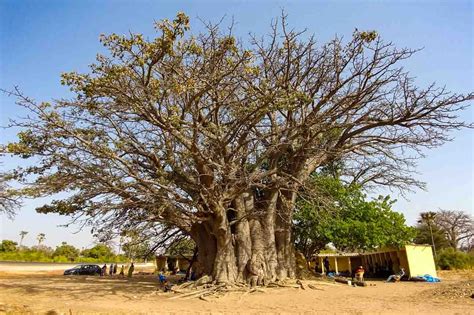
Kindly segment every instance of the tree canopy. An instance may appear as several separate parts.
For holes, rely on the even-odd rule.
[[[62,242],[61,246],[57,246],[53,254],[53,257],[62,256],[67,258],[68,260],[73,261],[79,256],[79,250],[73,246],[66,243],[67,242]]]
[[[462,248],[469,250],[471,248],[474,236],[474,218],[467,213],[457,210],[440,210],[438,211],[424,212],[420,214],[420,220],[418,221],[416,242],[421,243],[432,244],[431,234],[432,234],[436,249],[440,249],[450,247],[455,249]]]
[[[445,234],[440,228],[436,226],[432,226],[431,231],[429,227],[426,223],[418,223],[416,226],[416,236],[414,242],[418,244],[427,244],[432,245],[434,240],[434,245],[436,250],[439,250],[450,247],[449,243],[446,238]],[[432,240],[431,235],[434,235]]]
[[[92,248],[83,250],[81,253],[84,257],[88,257],[98,259],[98,258],[105,259],[110,259],[110,258],[115,256],[115,255],[110,247],[104,244],[98,244],[93,247]]]
[[[6,174],[0,173],[0,215],[2,213],[11,218],[13,217],[15,213],[20,207],[20,203],[17,196],[10,194],[10,187],[8,184],[8,179]]]
[[[406,226],[403,214],[393,211],[391,207],[395,201],[383,196],[370,200],[363,192],[359,185],[344,184],[340,179],[323,174],[313,174],[307,187],[315,186],[312,188],[317,190],[317,194],[312,193],[308,195],[302,194],[296,205],[297,209],[294,216],[295,224],[295,234],[296,246],[308,259],[331,242],[338,250],[349,251],[356,251],[376,249],[385,246],[401,246],[413,240],[415,233],[413,228]]]
[[[441,210],[436,213],[435,222],[436,226],[445,233],[446,238],[448,242],[451,247],[456,249],[462,247],[469,247],[469,244],[471,244],[474,237],[474,220],[472,216],[462,211],[450,210]]]
[[[52,102],[36,102],[17,90],[12,92],[29,112],[28,118],[11,123],[20,129],[17,142],[6,145],[7,152],[26,158],[34,157],[37,165],[16,169],[12,175],[26,185],[16,193],[36,197],[68,192],[71,197],[42,206],[38,211],[86,217],[110,231],[135,228],[179,231],[192,237],[198,246],[200,273],[212,275],[217,282],[231,282],[248,277],[247,270],[260,270],[269,279],[282,279],[295,276],[292,238],[293,212],[297,195],[309,176],[317,169],[336,160],[344,161],[347,166],[344,176],[357,183],[387,185],[403,189],[422,184],[411,175],[417,159],[424,149],[439,146],[449,139],[449,131],[471,126],[456,117],[474,94],[461,95],[436,86],[418,87],[411,76],[403,69],[403,61],[412,56],[417,50],[397,47],[385,41],[374,31],[357,31],[347,40],[337,37],[326,44],[319,45],[315,38],[288,28],[285,15],[272,25],[268,37],[252,36],[248,42],[238,40],[233,34],[233,27],[207,24],[205,33],[190,35],[190,19],[183,13],[178,13],[175,19],[156,22],[157,37],[150,40],[139,34],[101,36],[101,41],[108,50],[107,55],[99,55],[88,73],[62,73],[62,83],[71,89],[73,97]]]
[[[17,250],[17,243],[13,241],[9,240],[2,240],[2,242],[0,244],[0,252],[13,252]]]

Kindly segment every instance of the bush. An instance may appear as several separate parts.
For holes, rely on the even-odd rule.
[[[17,251],[15,252],[10,252],[0,253],[0,261],[15,261],[36,262],[50,262],[51,260],[51,256],[46,253],[41,251],[37,251],[28,249],[28,250]]]
[[[447,248],[439,251],[437,257],[437,267],[443,270],[466,269],[470,269],[474,267],[474,256],[460,251],[458,251],[452,248]]]
[[[0,244],[0,252],[13,252],[17,250],[17,243],[13,241],[9,240],[2,240],[2,242]]]
[[[114,262],[121,263],[126,262],[130,259],[123,255],[115,255],[111,249],[104,245],[97,245],[90,249],[83,250],[83,256],[79,256],[79,250],[64,242],[53,251],[52,249],[46,246],[34,246],[30,248],[24,246],[20,249],[15,248],[16,244],[11,241],[5,242],[0,243],[0,261],[12,261],[35,262],[75,263],[97,263]]]
[[[61,263],[65,258],[65,262],[73,262],[79,255],[79,250],[73,246],[72,245],[68,245],[66,242],[62,242],[62,245],[58,246],[55,251],[54,250],[53,256],[55,263],[57,257],[61,257],[62,258],[57,258],[61,260]]]

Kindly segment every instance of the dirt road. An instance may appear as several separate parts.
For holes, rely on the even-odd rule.
[[[197,299],[184,300],[180,299],[170,299],[174,294],[159,291],[156,279],[152,276],[137,276],[131,279],[115,277],[66,277],[58,275],[11,275],[0,274],[0,312],[12,313],[85,314],[93,313],[106,314],[190,314],[198,313],[205,314],[288,314],[292,313],[305,314],[319,313],[418,314],[474,314],[474,300],[469,297],[453,297],[449,294],[438,292],[449,292],[462,283],[469,289],[474,287],[474,272],[441,274],[443,283],[420,283],[406,282],[398,283],[368,282],[376,286],[360,287],[352,287],[340,284],[324,285],[319,282],[313,282],[320,290],[279,288],[273,289],[266,288],[264,293],[254,293],[243,296],[239,293],[230,294],[221,298],[204,301]]]
[[[72,268],[77,265],[82,264],[89,264],[87,263],[48,263],[26,262],[5,262],[1,261],[0,264],[0,274],[4,273],[15,274],[37,274],[45,272],[63,271],[67,269]],[[135,266],[136,269],[153,269],[154,266],[153,263],[136,263]],[[90,263],[95,264],[101,266],[105,263]],[[110,266],[110,263],[106,262],[107,266]]]

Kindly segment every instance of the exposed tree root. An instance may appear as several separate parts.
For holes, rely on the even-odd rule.
[[[315,286],[311,284],[308,284],[308,287],[311,289],[315,290],[319,290],[324,291],[324,289],[318,288]]]
[[[242,293],[239,299],[240,302],[246,295],[254,293],[264,293],[268,291],[262,287],[249,287],[249,285],[243,283],[229,284],[225,283],[219,284],[215,284],[211,282],[206,283],[200,282],[199,286],[197,281],[195,282],[188,282],[177,286],[173,286],[170,291],[176,294],[169,299],[189,299],[198,298],[205,301],[209,301],[209,298],[220,298],[228,294],[237,292]],[[319,288],[314,284],[307,284],[300,280],[296,280],[296,282],[291,281],[283,282],[270,282],[265,287],[269,289],[276,288],[292,288],[305,290],[308,288],[314,290],[320,290],[324,291],[323,289]]]
[[[296,284],[300,286],[301,289],[305,290],[306,289],[305,286],[302,281],[298,279],[296,282]]]

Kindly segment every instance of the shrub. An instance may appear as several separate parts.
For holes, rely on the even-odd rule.
[[[2,240],[0,244],[0,252],[13,252],[17,250],[17,243],[13,241],[9,240]]]
[[[437,257],[437,267],[443,270],[464,269],[470,269],[474,267],[474,256],[468,254],[460,251],[458,251],[452,248],[447,248],[439,251]]]
[[[62,242],[61,246],[56,247],[56,249],[53,254],[54,261],[56,262],[56,257],[60,257],[62,258],[57,258],[61,260],[61,263],[65,258],[65,262],[73,262],[79,255],[79,250],[73,246],[72,245],[68,245],[66,242]]]

